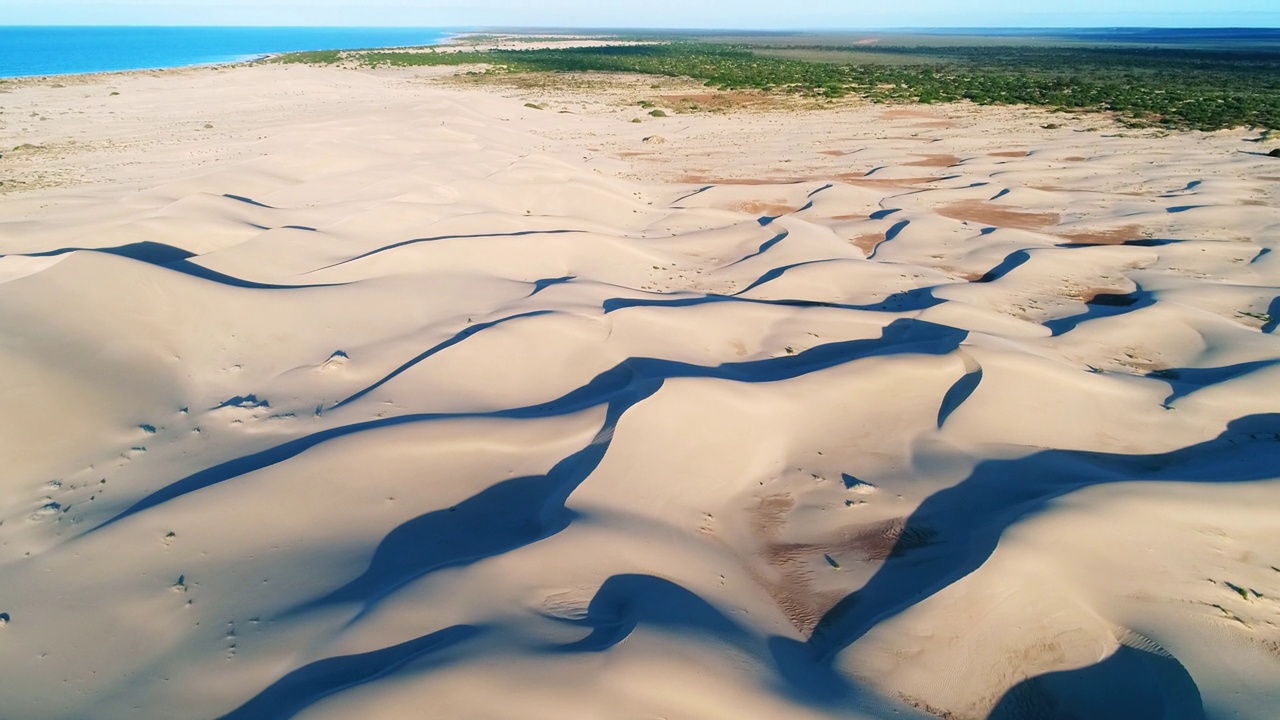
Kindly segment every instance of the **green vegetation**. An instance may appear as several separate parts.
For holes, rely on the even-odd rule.
[[[937,103],[967,100],[979,104],[1027,104],[1067,111],[1111,112],[1132,125],[1207,130],[1244,126],[1280,129],[1280,52],[1269,49],[1234,50],[1157,47],[1070,47],[1021,44],[1002,45],[807,47],[791,45],[781,49],[768,46],[679,41],[659,44],[579,48],[445,52],[314,52],[283,55],[274,62],[334,63],[344,59],[368,66],[488,65],[488,73],[566,72],[627,72],[692,78],[722,90],[748,89],[832,99],[851,95],[877,102]]]
[[[343,55],[342,51],[332,50],[323,51],[307,51],[290,53],[278,56],[268,61],[286,64],[331,64],[340,61]]]

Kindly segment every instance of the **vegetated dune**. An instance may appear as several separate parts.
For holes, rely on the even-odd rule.
[[[4,159],[33,189],[0,196],[0,714],[12,718],[1066,718],[1273,718],[1280,701],[1280,299],[1276,161],[1244,152],[1243,133],[1157,137],[1041,130],[1014,110],[955,108],[920,113],[854,108],[829,112],[663,118],[664,150],[634,157],[653,128],[635,128],[629,109],[574,98],[575,116],[523,107],[523,97],[436,87],[406,73],[255,67],[102,77],[70,88],[19,86],[4,105],[66,108],[48,124],[12,120],[7,132],[65,150],[49,163]],[[40,171],[54,166],[84,182],[63,188]],[[79,151],[56,144],[58,132],[78,136]]]

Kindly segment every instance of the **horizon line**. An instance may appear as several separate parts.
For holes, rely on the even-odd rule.
[[[411,30],[445,30],[475,32],[481,31],[515,33],[532,31],[545,32],[622,31],[710,31],[771,33],[796,32],[813,33],[976,30],[1035,31],[1106,30],[1115,31],[1152,30],[1280,30],[1280,25],[1053,25],[935,25],[812,27],[800,27],[647,26],[633,25],[609,26],[586,26],[549,25],[543,26],[449,25],[432,26],[428,25],[302,25],[280,24],[261,25],[210,23],[149,24],[145,23],[123,22],[119,23],[0,23],[0,28],[107,28],[225,28],[248,29],[327,29]]]

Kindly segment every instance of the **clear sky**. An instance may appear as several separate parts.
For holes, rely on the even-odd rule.
[[[454,27],[473,26],[824,29],[923,27],[1076,27],[1099,26],[1210,27],[1280,27],[1280,0],[801,0],[502,0],[183,0],[0,0],[0,24],[253,25],[336,25]]]

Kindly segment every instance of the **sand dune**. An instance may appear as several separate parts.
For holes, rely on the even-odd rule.
[[[1250,153],[1245,132],[1159,136],[1072,115],[1050,131],[1040,110],[948,107],[679,115],[636,125],[627,92],[541,91],[549,111],[525,107],[533,91],[457,87],[411,73],[268,66],[99,76],[58,88],[30,80],[0,96],[3,146],[31,146],[0,158],[0,659],[4,717],[257,718],[1274,718],[1280,684],[1280,339],[1280,187],[1275,160]]]

